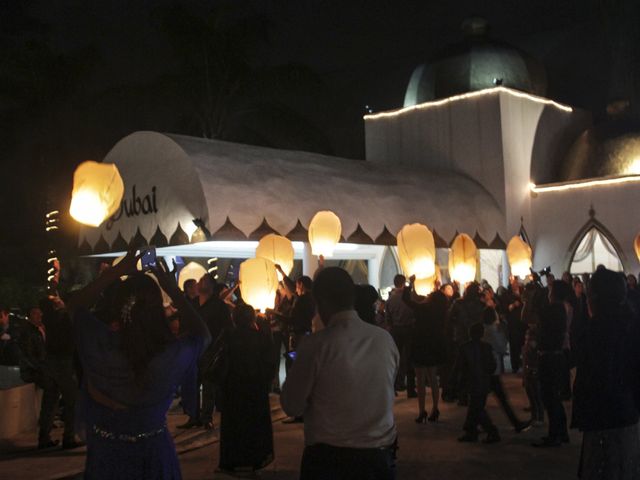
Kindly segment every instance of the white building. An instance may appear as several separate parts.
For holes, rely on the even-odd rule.
[[[410,80],[403,109],[365,115],[366,162],[152,132],[135,132],[116,144],[103,161],[117,164],[127,187],[122,210],[98,229],[83,228],[80,240],[84,254],[116,255],[130,245],[154,244],[162,255],[198,258],[251,258],[258,239],[266,233],[276,232],[291,238],[305,274],[314,271],[315,262],[308,249],[306,228],[315,211],[331,209],[342,219],[344,243],[338,247],[335,259],[365,261],[346,264],[355,275],[378,287],[387,287],[398,270],[394,249],[396,232],[406,223],[421,222],[434,229],[440,267],[446,278],[447,248],[457,232],[471,234],[480,250],[479,275],[495,285],[505,282],[509,274],[504,249],[509,237],[520,234],[533,246],[535,270],[550,266],[555,274],[592,272],[598,264],[635,273],[640,269],[632,246],[640,224],[640,213],[636,208],[640,194],[640,130],[619,116],[604,125],[593,126],[590,113],[542,97],[547,83],[541,65],[511,46],[491,41],[484,34],[484,24],[471,21],[465,41],[446,50],[435,62],[417,67]],[[206,229],[197,229],[193,219],[201,219]]]

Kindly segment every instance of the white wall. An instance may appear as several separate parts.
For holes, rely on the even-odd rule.
[[[534,248],[534,268],[539,269],[550,265],[553,272],[559,274],[568,269],[570,260],[572,243],[578,234],[590,219],[589,210],[592,205],[595,212],[594,219],[599,222],[610,232],[614,246],[621,249],[621,260],[626,272],[637,273],[640,269],[633,247],[634,238],[640,230],[640,211],[637,207],[640,203],[640,182],[636,182],[554,192],[541,192],[531,197],[533,220],[532,225],[526,225]]]

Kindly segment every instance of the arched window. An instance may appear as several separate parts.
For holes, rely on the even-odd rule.
[[[587,231],[578,244],[573,254],[570,266],[570,273],[574,274],[593,273],[600,264],[611,270],[616,271],[622,271],[623,269],[621,260],[615,248],[603,232],[594,226]]]

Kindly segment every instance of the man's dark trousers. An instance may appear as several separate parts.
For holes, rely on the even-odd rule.
[[[321,444],[306,446],[302,458],[300,480],[394,480],[396,476],[395,455],[393,448],[344,448]]]
[[[77,391],[77,385],[74,375],[73,357],[62,356],[60,357],[47,357],[45,365],[39,386],[43,388],[43,393],[39,423],[39,440],[43,442],[49,440],[49,435],[52,427],[60,396],[64,403],[63,415],[64,427],[64,440],[68,442],[74,440],[74,427],[75,399]]]

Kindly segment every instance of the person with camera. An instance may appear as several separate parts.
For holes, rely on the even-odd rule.
[[[175,278],[163,262],[151,269],[163,290],[169,295],[180,316],[183,335],[177,338],[172,335],[168,325],[160,287],[151,277],[136,271],[137,255],[130,251],[121,262],[105,271],[95,280],[72,296],[67,303],[72,317],[77,349],[84,373],[79,406],[77,410],[87,443],[85,478],[98,479],[181,479],[180,468],[172,438],[166,423],[166,414],[173,400],[175,391],[188,375],[195,375],[198,357],[211,340],[209,329],[176,285]],[[128,274],[126,281],[119,279]]]

